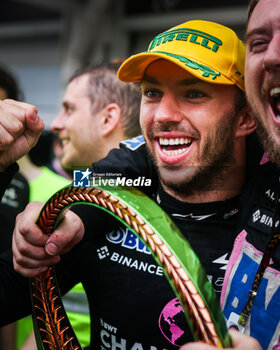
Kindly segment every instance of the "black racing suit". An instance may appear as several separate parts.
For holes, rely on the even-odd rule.
[[[24,210],[26,206],[29,202],[29,185],[27,179],[20,173],[16,173],[13,179],[12,179],[3,196],[0,205],[0,213],[1,231],[2,233],[0,239],[0,253],[6,250],[11,248],[12,244],[12,235],[15,223],[16,216]]]

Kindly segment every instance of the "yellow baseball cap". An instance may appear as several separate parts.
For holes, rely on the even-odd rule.
[[[192,20],[174,27],[158,35],[152,40],[147,51],[132,56],[123,62],[118,72],[119,79],[126,82],[136,82],[141,80],[146,69],[151,63],[158,59],[165,59],[171,61],[200,79],[215,84],[236,85],[244,91],[244,72],[245,46],[243,42],[239,39],[234,31],[227,27],[213,22],[198,20]]]

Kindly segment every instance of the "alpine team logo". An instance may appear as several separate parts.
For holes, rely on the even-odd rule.
[[[213,263],[217,264],[221,264],[222,266],[221,265],[220,270],[226,270],[229,260],[227,258],[226,260],[228,253],[227,253],[225,254],[213,261]]]
[[[76,187],[91,187],[91,179],[90,174],[91,176],[91,171],[88,169],[87,169],[83,171],[81,170],[74,170],[73,173],[73,186]]]
[[[145,143],[145,141],[143,135],[138,135],[140,136],[134,137],[135,138],[125,140],[120,143],[124,145],[128,148],[133,151],[134,151],[139,148],[139,147]]]

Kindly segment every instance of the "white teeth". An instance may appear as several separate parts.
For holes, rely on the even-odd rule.
[[[280,111],[278,107],[279,107],[279,102],[278,100],[280,96],[280,87],[274,87],[276,88],[272,88],[270,92],[270,96],[274,99],[272,107],[274,111],[276,117],[280,122]]]
[[[166,139],[160,138],[159,141],[160,145],[168,145],[168,139]]]
[[[175,145],[176,144],[176,140],[172,139],[170,139],[169,144],[171,145]]]
[[[175,156],[184,152],[187,148],[181,148],[183,149],[173,150],[169,150],[163,149],[163,152],[169,156]]]
[[[159,138],[159,142],[161,146],[172,146],[174,145],[179,146],[179,145],[184,146],[186,146],[175,150],[167,150],[167,149],[163,147],[162,150],[166,155],[171,156],[175,156],[182,153],[186,151],[192,142],[192,139],[186,138]]]
[[[61,139],[62,146],[63,145],[64,145],[69,141],[66,139]]]
[[[184,145],[188,144],[192,142],[192,140],[188,138],[159,138],[159,141],[160,145],[166,146],[171,145]]]
[[[280,93],[280,87],[276,87],[276,88],[271,89],[270,94],[271,97],[278,97]]]

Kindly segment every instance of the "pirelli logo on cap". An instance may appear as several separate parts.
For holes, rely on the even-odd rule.
[[[198,30],[185,28],[183,29],[179,29],[167,31],[156,36],[151,43],[148,49],[149,51],[154,49],[155,47],[159,46],[168,42],[177,41],[184,41],[199,45],[214,52],[217,52],[219,48],[222,44],[221,40],[207,33]]]

